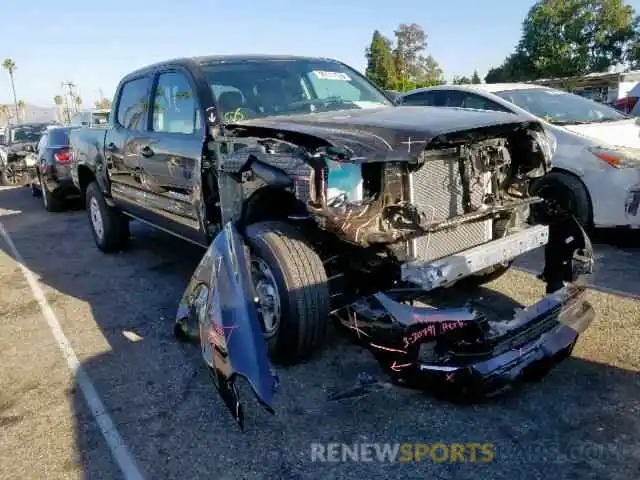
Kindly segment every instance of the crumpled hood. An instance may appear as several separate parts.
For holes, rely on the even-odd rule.
[[[508,113],[452,108],[400,106],[369,109],[359,109],[286,116],[277,116],[246,120],[229,125],[233,128],[248,126],[264,129],[295,132],[313,136],[327,141],[335,145],[348,145],[357,155],[386,154],[393,151],[402,152],[404,156],[418,150],[411,150],[412,145],[421,150],[432,140],[440,135],[494,126],[516,127],[525,124],[538,124],[523,116]]]
[[[560,127],[574,133],[576,133],[596,142],[599,146],[612,146],[640,148],[640,126],[637,122],[637,119],[630,119],[617,122],[608,122],[587,124],[569,125]]]

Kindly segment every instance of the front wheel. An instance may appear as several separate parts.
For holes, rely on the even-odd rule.
[[[128,222],[125,216],[115,208],[108,206],[97,182],[92,182],[88,187],[85,194],[86,202],[86,208],[89,217],[92,233],[96,244],[100,250],[106,253],[110,253],[119,251],[126,246],[129,236],[129,227]]]
[[[585,186],[578,178],[566,173],[559,171],[552,171],[534,182],[531,189],[531,194],[543,198],[552,209],[560,215],[567,214],[573,215],[583,228],[590,228],[592,225],[592,210],[590,196]],[[546,206],[541,208],[537,205],[532,205],[531,210],[533,220],[537,223],[544,223],[548,215]]]
[[[258,308],[270,356],[275,362],[296,363],[306,359],[324,343],[327,332],[329,309],[329,294],[328,281],[322,260],[297,230],[288,224],[276,220],[249,225],[246,231],[247,241],[251,254],[250,267],[258,301]]]

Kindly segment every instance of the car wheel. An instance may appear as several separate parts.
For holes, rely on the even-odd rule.
[[[323,344],[327,334],[329,307],[329,292],[327,276],[321,259],[295,228],[283,222],[270,221],[249,225],[246,231],[247,241],[250,251],[250,265],[258,302],[258,308],[270,356],[274,361],[289,364],[305,360]]]
[[[50,192],[46,186],[46,184],[41,177],[39,177],[40,189],[42,193],[43,207],[49,212],[58,212],[64,210],[64,200],[59,198],[55,196],[53,192]]]
[[[88,187],[86,193],[86,209],[88,213],[92,233],[96,244],[99,249],[106,253],[110,253],[118,251],[125,247],[129,237],[129,226],[127,218],[115,208],[108,206],[97,182],[92,182]]]
[[[590,197],[586,188],[580,180],[572,175],[557,171],[552,171],[532,184],[531,193],[544,199],[553,206],[555,210],[572,214],[584,228],[591,228],[592,224],[592,210]],[[544,215],[539,210],[535,204],[531,209],[533,218],[536,223],[546,223],[541,219]]]
[[[37,198],[42,196],[42,191],[40,187],[39,186],[39,182],[36,178],[36,180],[32,181],[30,185],[31,189],[32,196]]]

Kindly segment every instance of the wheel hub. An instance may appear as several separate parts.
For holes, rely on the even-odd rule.
[[[258,312],[263,323],[265,336],[271,336],[277,331],[279,324],[281,312],[278,288],[275,278],[268,265],[261,258],[252,258],[251,262],[252,274],[258,302]]]
[[[90,215],[91,221],[94,231],[100,240],[103,240],[104,230],[103,220],[102,218],[101,211],[96,198],[94,196],[90,201]]]

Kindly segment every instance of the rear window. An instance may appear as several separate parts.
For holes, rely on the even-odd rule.
[[[65,146],[69,145],[69,129],[63,128],[54,128],[49,131],[49,143],[48,141],[49,146]]]

